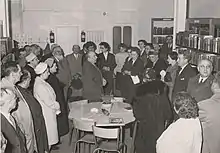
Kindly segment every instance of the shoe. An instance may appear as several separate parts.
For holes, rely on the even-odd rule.
[[[52,147],[51,145],[51,150],[58,150],[60,148],[57,146],[53,145]]]

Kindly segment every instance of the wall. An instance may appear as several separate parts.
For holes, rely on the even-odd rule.
[[[220,8],[219,10],[220,4],[220,0],[190,0],[189,7],[189,17],[192,18],[220,18]]]
[[[59,25],[76,25],[80,27],[80,30],[103,30],[105,33],[105,40],[112,44],[112,29],[114,25],[132,25],[133,31],[133,45],[136,45],[138,39],[146,39],[147,41],[151,41],[151,17],[173,17],[173,0],[168,0],[164,1],[158,0],[151,1],[153,0],[61,0],[23,0],[23,9],[21,17],[22,25],[20,25],[18,21],[13,24],[14,31],[14,35],[19,32],[19,27],[22,34],[23,31],[27,35],[26,37],[31,36],[34,43],[38,42],[45,44],[50,30],[55,28]],[[107,13],[104,17],[103,12]]]

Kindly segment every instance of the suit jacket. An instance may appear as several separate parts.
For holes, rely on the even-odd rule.
[[[214,94],[211,98],[203,101],[201,101],[198,103],[199,109],[199,117],[202,125],[203,133],[203,142],[202,153],[219,153],[220,149],[220,131],[219,133],[220,126],[220,122],[219,118],[220,114],[220,94],[218,93],[219,94]]]
[[[163,45],[161,49],[160,55],[160,59],[161,58],[166,60],[167,59],[167,55],[172,52],[172,48],[173,47],[169,48],[167,43],[163,44]]]
[[[30,84],[28,88],[31,92],[33,92],[33,88],[36,76],[36,74],[33,68],[27,64],[26,64],[24,68],[28,70],[29,71],[31,75],[31,79]]]
[[[102,75],[100,71],[96,66],[91,63],[87,61],[85,61],[83,65],[82,73],[83,91],[83,97],[89,100],[100,100],[103,93],[103,89],[102,84],[103,84]]]
[[[138,75],[140,79],[142,79],[144,68],[144,63],[140,58],[136,58],[138,59],[134,62],[134,64],[131,63],[133,62],[127,59],[129,58],[127,58],[124,65],[122,69],[122,72],[126,71],[124,70],[131,71],[131,75],[134,76]]]
[[[115,56],[111,53],[108,53],[107,57],[107,61],[105,58],[103,53],[102,53],[98,55],[97,64],[98,67],[102,73],[103,77],[107,76],[108,75],[112,75],[113,78],[113,73],[116,66]],[[104,65],[105,67],[109,67],[110,69],[110,71],[107,71],[103,70]]]
[[[212,80],[213,82],[214,77],[215,76],[211,75],[202,83],[199,83],[199,80],[200,76],[198,73],[198,75],[192,78],[191,77],[188,83],[188,86],[187,91],[192,97],[196,99],[197,102],[210,98],[213,94],[211,90]]]
[[[7,139],[7,146],[5,152],[6,153],[27,153],[26,145],[25,140],[24,134],[21,132],[20,128],[19,128],[16,123],[16,129],[12,126],[10,122],[6,119],[4,115],[1,114],[1,131],[6,139]]]
[[[177,71],[176,76],[174,87],[172,96],[173,98],[176,94],[177,93],[183,91],[185,91],[186,93],[187,90],[189,79],[195,76],[196,76],[196,71],[192,68],[190,64],[188,64],[179,75],[180,69]]]
[[[34,97],[31,92],[26,89],[22,88],[23,87],[18,86],[18,88],[22,95],[26,101],[30,109],[33,120],[35,135],[36,140],[37,148],[38,153],[45,153],[45,151],[49,151],[48,140],[46,131],[46,127],[44,118],[41,106],[37,100]]]
[[[66,57],[69,67],[71,75],[72,76],[73,76],[77,73],[80,73],[81,75],[82,71],[82,54],[78,54],[78,57],[76,58],[73,53],[71,54],[66,56]]]
[[[140,59],[144,62],[144,68],[148,63],[152,63],[151,64],[153,63],[149,60],[148,56],[145,51],[141,54],[143,55],[140,55]]]

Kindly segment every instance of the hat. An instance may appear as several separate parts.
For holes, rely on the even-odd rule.
[[[52,66],[54,62],[54,59],[53,58],[49,58],[45,60],[45,62],[49,67],[53,67]]]
[[[33,60],[33,59],[37,57],[34,53],[30,53],[29,55],[25,57],[26,61],[29,62]]]
[[[41,62],[36,66],[35,70],[34,68],[36,74],[41,74],[47,69],[48,65],[46,63],[42,62]]]

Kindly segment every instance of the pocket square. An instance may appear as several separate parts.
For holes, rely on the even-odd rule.
[[[181,81],[186,79],[184,78],[180,78]]]

